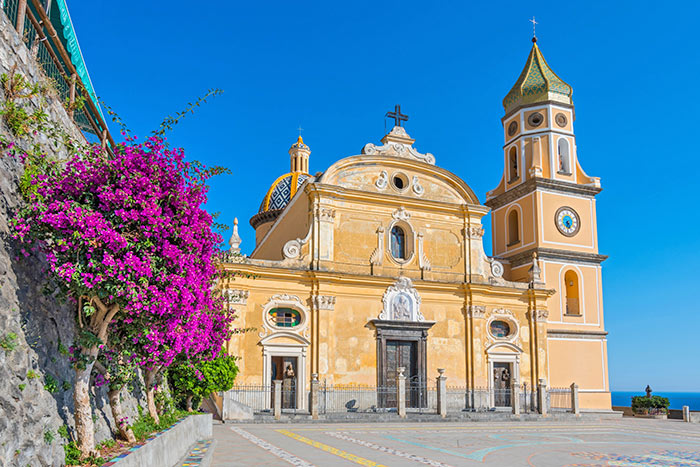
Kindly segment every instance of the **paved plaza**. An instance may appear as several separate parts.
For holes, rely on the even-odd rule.
[[[211,466],[349,466],[353,465],[376,466],[537,466],[630,466],[663,466],[700,467],[700,425],[676,421],[633,419],[625,418],[612,420],[539,421],[529,422],[403,423],[245,424],[214,424],[214,435],[217,442]]]

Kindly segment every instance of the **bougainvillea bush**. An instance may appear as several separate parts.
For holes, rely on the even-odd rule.
[[[73,354],[76,368],[75,400],[76,410],[76,429],[83,452],[94,451],[94,437],[88,390],[90,373],[111,323],[128,327],[127,338],[144,350],[139,363],[146,366],[169,365],[177,355],[202,354],[207,347],[215,357],[229,335],[230,316],[213,292],[217,272],[212,258],[222,239],[212,228],[212,218],[202,207],[207,198],[207,179],[216,173],[184,161],[183,149],[169,148],[162,137],[153,136],[141,144],[131,139],[113,149],[113,156],[91,147],[61,162],[48,162],[47,170],[32,176],[27,206],[14,220],[15,236],[30,247],[40,249],[45,253],[51,274],[65,294],[76,301],[76,319],[80,332]]]

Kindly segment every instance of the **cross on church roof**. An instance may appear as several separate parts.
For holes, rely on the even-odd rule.
[[[539,24],[535,19],[535,15],[531,18],[533,19],[527,20],[533,24],[533,40],[536,39],[536,25]]]
[[[401,106],[399,105],[395,105],[395,109],[392,113],[391,111],[386,113],[385,118],[387,117],[392,118],[395,120],[395,126],[402,126],[401,121],[406,121],[410,118],[408,116],[401,113]]]

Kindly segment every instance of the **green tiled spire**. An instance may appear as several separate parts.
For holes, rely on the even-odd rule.
[[[517,81],[502,102],[506,113],[519,106],[547,101],[556,101],[571,104],[572,88],[554,73],[547,63],[533,38],[533,45],[525,66]]]

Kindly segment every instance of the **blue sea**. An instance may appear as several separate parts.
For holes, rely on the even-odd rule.
[[[671,409],[682,409],[683,405],[688,405],[691,411],[700,411],[700,393],[696,392],[671,392],[655,391],[651,394],[669,398],[669,400]],[[612,405],[629,407],[631,404],[631,396],[645,395],[645,391],[612,391]]]

